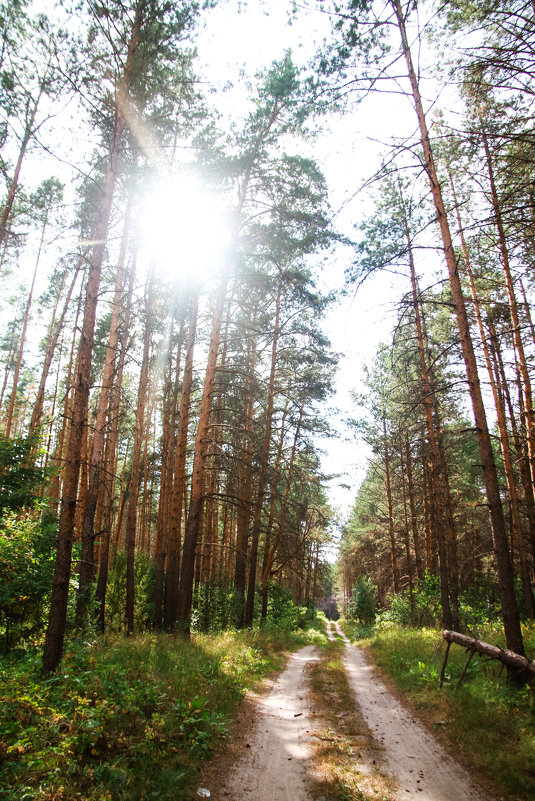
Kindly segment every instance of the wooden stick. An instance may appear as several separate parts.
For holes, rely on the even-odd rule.
[[[457,689],[459,689],[465,676],[468,667],[473,656],[475,652],[476,651],[472,650],[470,652],[467,660],[462,671],[457,684]]]
[[[449,652],[449,650],[451,646],[451,641],[447,641],[447,644],[441,671],[439,687],[442,688],[444,679],[445,671],[447,663]]]

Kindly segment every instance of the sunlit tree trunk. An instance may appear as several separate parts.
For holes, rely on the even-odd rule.
[[[81,530],[81,560],[76,612],[76,626],[81,629],[85,624],[88,595],[88,589],[92,582],[95,574],[94,551],[95,529],[95,514],[98,500],[105,440],[107,415],[113,383],[113,371],[116,360],[124,285],[124,270],[130,218],[129,207],[126,212],[120,251],[117,263],[112,311],[102,377],[102,382],[94,428],[89,466],[88,487]]]
[[[97,607],[97,617],[99,628],[103,633],[105,626],[105,609],[110,550],[111,543],[118,459],[117,448],[118,443],[122,384],[130,331],[130,323],[132,308],[132,298],[135,275],[135,260],[131,268],[126,297],[124,301],[122,327],[118,357],[115,367],[115,379],[113,389],[110,395],[108,411],[108,433],[104,455],[104,480],[101,484],[101,490],[103,498],[101,544],[99,570],[95,595]]]
[[[473,409],[491,523],[497,566],[505,634],[508,648],[523,656],[524,646],[514,588],[514,576],[508,550],[507,536],[497,473],[478,374],[477,365],[462,288],[441,189],[438,179],[416,73],[414,68],[406,31],[405,20],[400,0],[389,0],[395,12],[420,131],[424,157],[424,165],[429,181],[441,234],[452,296]]]
[[[191,411],[191,397],[193,382],[194,351],[198,312],[198,293],[194,292],[191,299],[191,304],[188,335],[186,345],[184,373],[178,419],[178,434],[175,455],[173,484],[171,492],[168,543],[168,561],[164,621],[165,630],[171,630],[175,627],[179,612],[179,581],[182,522],[187,495],[186,482],[186,467],[187,445]]]
[[[134,630],[135,568],[136,534],[137,528],[139,491],[140,491],[142,462],[141,457],[145,431],[146,409],[148,398],[153,319],[152,300],[153,287],[150,274],[145,291],[145,313],[143,351],[137,398],[133,446],[132,447],[131,468],[125,538],[126,562],[126,634],[132,634]]]
[[[87,417],[90,375],[93,350],[96,310],[112,205],[119,165],[119,157],[123,132],[125,127],[124,109],[127,107],[130,87],[133,79],[133,61],[139,42],[139,29],[142,6],[138,4],[131,31],[126,62],[119,88],[117,102],[115,106],[109,154],[101,198],[98,207],[97,221],[92,238],[95,243],[92,247],[86,289],[86,296],[78,359],[78,369],[74,388],[73,409],[62,492],[62,499],[59,523],[56,561],[48,624],[43,655],[43,671],[50,672],[57,668],[61,660],[66,620],[69,583],[82,443]]]

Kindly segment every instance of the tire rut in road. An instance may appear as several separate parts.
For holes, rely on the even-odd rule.
[[[213,790],[211,796],[216,801],[310,801],[310,794],[308,761],[311,757],[309,703],[306,676],[307,665],[318,658],[314,646],[307,646],[290,657],[287,667],[279,677],[272,691],[266,696],[259,699],[254,723],[241,755],[222,782],[221,787]]]

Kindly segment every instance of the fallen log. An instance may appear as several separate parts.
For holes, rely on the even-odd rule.
[[[497,660],[508,667],[518,671],[530,671],[535,678],[535,661],[529,659],[510,650],[501,648],[453,631],[443,630],[443,637],[448,644],[441,676],[440,687],[442,684],[449,647],[452,642],[460,645],[468,650],[473,654],[475,652]]]

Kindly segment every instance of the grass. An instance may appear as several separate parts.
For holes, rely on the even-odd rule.
[[[386,801],[391,797],[389,783],[373,767],[377,746],[373,744],[371,732],[359,712],[342,662],[344,645],[338,635],[335,640],[328,643],[323,647],[320,660],[311,664],[310,670],[311,690],[316,726],[314,741],[315,775],[315,790],[322,801]]]
[[[159,633],[126,639],[118,636],[101,638],[92,643],[70,643],[58,674],[44,680],[40,674],[40,655],[36,650],[17,660],[0,661],[0,714],[3,729],[0,738],[0,797],[6,801],[75,801],[130,801],[156,799],[163,801],[193,798],[196,790],[198,766],[224,734],[236,704],[247,688],[282,664],[283,652],[302,643],[306,637],[279,631],[252,631],[193,636],[191,641]],[[312,640],[322,637],[320,630],[309,635]]]
[[[389,675],[402,695],[411,702],[420,716],[471,770],[480,775],[481,781],[505,798],[517,801],[531,801],[535,796],[535,701],[533,689],[526,687],[518,691],[508,686],[497,662],[484,662],[474,655],[460,689],[456,684],[467,659],[464,649],[451,645],[443,690],[438,687],[445,646],[440,631],[433,629],[411,629],[391,627],[371,634],[360,643],[369,647],[377,664]],[[498,627],[487,625],[473,633],[478,639],[504,646],[503,635]],[[535,630],[533,626],[525,630],[526,649],[529,654],[535,652]],[[344,623],[344,628],[350,639],[355,639],[353,630]]]

